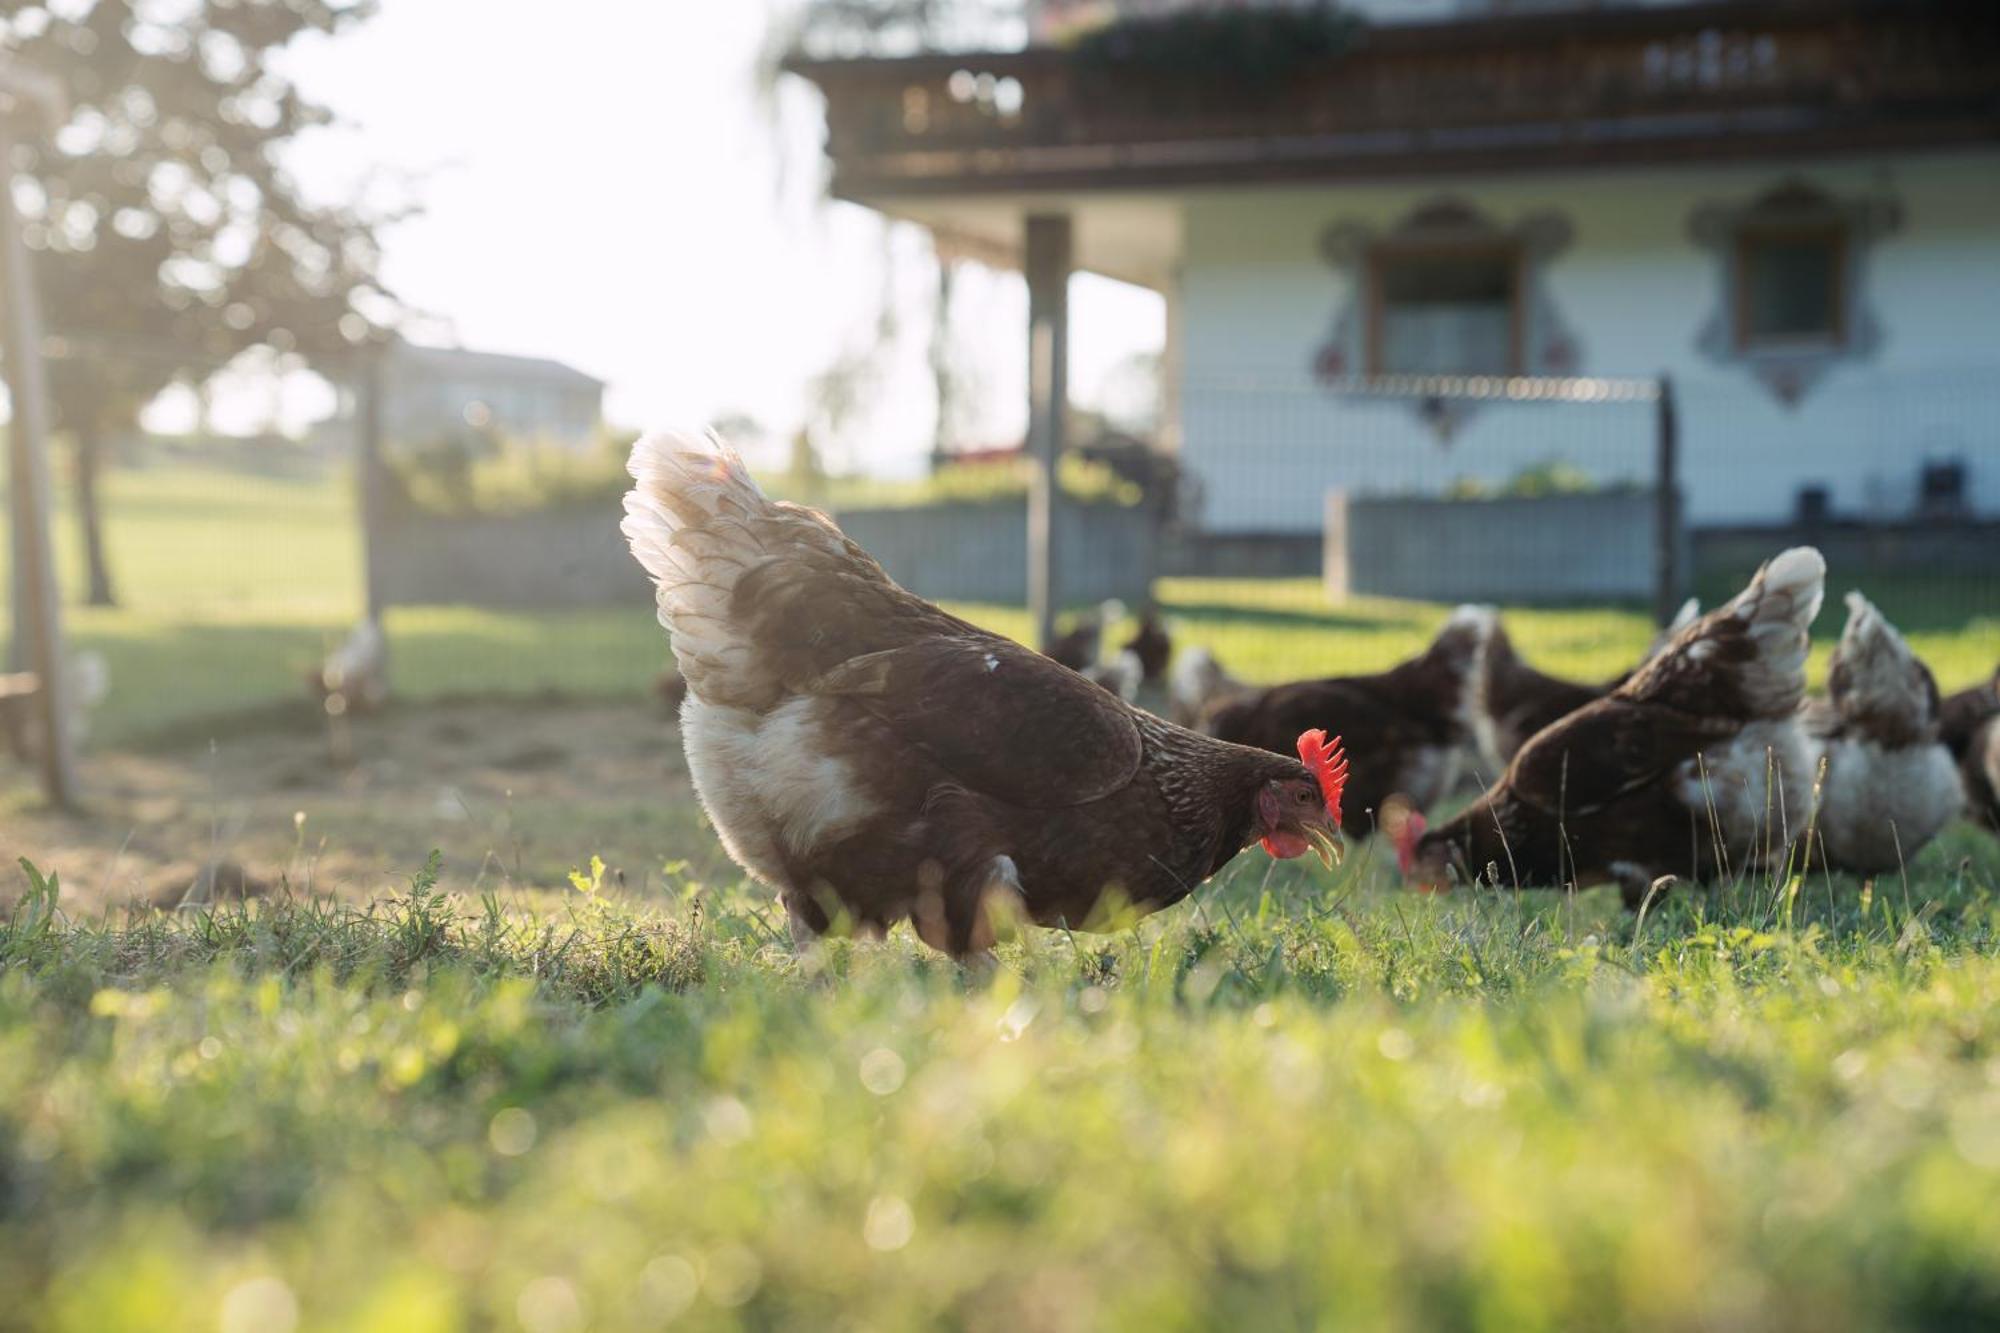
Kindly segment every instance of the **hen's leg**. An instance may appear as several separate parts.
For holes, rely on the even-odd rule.
[[[1027,917],[1025,895],[1015,861],[1003,853],[978,863],[947,879],[940,891],[921,893],[911,920],[920,939],[935,949],[962,960],[988,954],[1002,934]]]
[[[811,895],[790,886],[780,892],[780,900],[786,910],[790,934],[795,952],[803,954],[829,929],[831,922],[825,911]]]

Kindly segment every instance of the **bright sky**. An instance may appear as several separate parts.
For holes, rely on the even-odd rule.
[[[754,68],[768,16],[759,0],[565,0],[385,0],[377,17],[335,40],[300,44],[289,56],[301,87],[350,122],[301,142],[291,164],[311,192],[337,198],[393,172],[415,172],[424,213],[387,233],[384,279],[406,302],[439,318],[429,340],[556,357],[609,380],[608,416],[632,427],[692,422],[734,409],[785,432],[799,419],[805,379],[871,335],[884,284],[884,229],[875,213],[818,201],[820,126],[815,92],[787,78],[775,122],[756,97]],[[911,467],[930,442],[931,393],[923,362],[934,273],[921,232],[895,228],[901,336],[882,409],[840,461],[896,471]],[[963,283],[953,330],[976,367],[982,439],[1017,437],[1023,418],[1025,295],[1013,275],[973,273]],[[1163,314],[1154,294],[1084,277],[1074,290],[1073,386],[1087,402],[1108,370],[1136,350],[1159,346]]]

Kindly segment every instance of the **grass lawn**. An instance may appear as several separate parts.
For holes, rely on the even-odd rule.
[[[553,617],[410,608],[392,619],[402,703],[341,737],[350,761],[334,765],[298,678],[355,613],[358,558],[341,493],[329,483],[169,469],[116,474],[111,532],[127,607],[75,613],[77,639],[111,657],[114,691],[95,729],[93,813],[75,820],[0,799],[0,999],[0,1330],[775,1329],[1973,1329],[2000,1325],[2000,842],[1961,823],[1897,875],[1868,885],[1816,875],[1677,894],[1636,922],[1609,893],[1409,896],[1365,845],[1335,874],[1246,854],[1189,903],[1110,936],[1040,932],[1006,946],[990,974],[961,973],[907,937],[793,956],[776,909],[726,861],[691,798],[671,721],[635,702],[662,655],[645,611]],[[1252,677],[1380,666],[1421,644],[1444,609],[1383,601],[1328,608],[1311,583],[1172,582],[1161,591],[1186,633]],[[1650,634],[1636,611],[1510,611],[1517,639],[1536,661],[1580,677],[1621,670]],[[2000,627],[1926,622],[1923,589],[1890,590],[1948,687],[1990,670]],[[195,864],[225,857],[250,901],[158,911],[188,898]],[[1018,610],[971,608],[986,623],[1018,633]]]
[[[73,925],[30,898],[0,940],[0,1324],[66,1330],[757,1328],[1973,1329],[2000,1321],[2000,941],[1995,857],[1963,833],[1974,865],[1868,893],[1809,881],[1795,897],[1761,883],[1673,902],[1636,928],[1606,895],[1408,899],[1353,866],[1330,882],[1249,859],[1198,902],[1111,937],[1042,934],[1007,949],[992,976],[965,976],[903,937],[794,960],[770,908],[735,885],[681,879],[646,902],[577,891],[533,914],[418,892],[364,910],[294,902]]]

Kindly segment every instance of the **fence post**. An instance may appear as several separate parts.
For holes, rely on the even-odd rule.
[[[1672,376],[1662,373],[1656,383],[1656,578],[1655,605],[1656,623],[1663,627],[1670,624],[1683,597],[1684,573],[1681,568],[1682,539],[1678,472],[1679,422]]]
[[[385,516],[387,494],[383,450],[383,350],[373,347],[362,350],[358,385],[356,459],[364,564],[364,618],[379,625],[385,606],[383,562],[380,546]]]
[[[1349,555],[1351,547],[1349,494],[1344,488],[1330,489],[1325,495],[1322,570],[1325,592],[1331,603],[1342,603],[1352,596],[1352,570]]]
[[[69,718],[67,661],[62,632],[60,599],[50,545],[50,484],[47,455],[48,411],[42,353],[42,321],[34,276],[12,197],[15,137],[22,120],[53,126],[63,118],[61,90],[44,76],[9,63],[0,66],[0,272],[6,287],[4,328],[7,377],[12,400],[9,482],[13,497],[15,632],[26,636],[25,662],[38,676],[41,782],[51,806],[72,810],[80,797]]]
[[[1026,219],[1024,267],[1029,291],[1029,408],[1028,451],[1031,464],[1028,523],[1028,599],[1036,647],[1047,648],[1053,640],[1059,597],[1056,511],[1060,503],[1059,463],[1064,449],[1068,339],[1068,287],[1072,258],[1072,223],[1068,215],[1035,215]]]

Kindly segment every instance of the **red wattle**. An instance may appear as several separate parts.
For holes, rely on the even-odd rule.
[[[1281,831],[1275,831],[1260,838],[1260,845],[1272,857],[1278,859],[1292,859],[1304,854],[1312,848],[1309,840],[1302,835]]]

